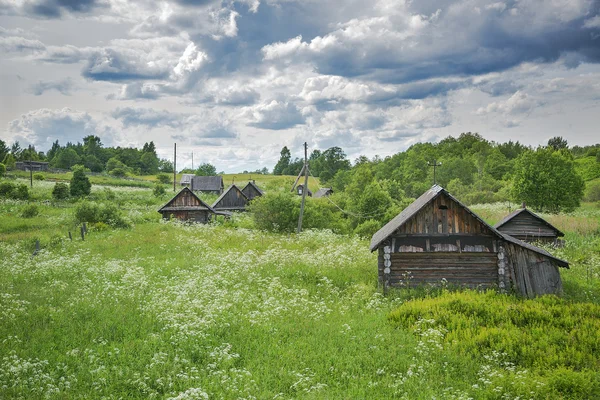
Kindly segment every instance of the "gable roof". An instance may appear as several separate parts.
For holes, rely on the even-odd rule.
[[[533,212],[526,208],[522,208],[514,211],[505,217],[493,227],[498,229],[510,221],[514,218],[523,213],[527,213],[537,220],[541,222],[546,225],[557,233],[557,236],[564,236],[564,233],[562,232],[547,221]]]
[[[250,181],[243,187],[242,192],[246,191],[247,188],[251,187],[253,188],[262,196],[264,193],[254,182]]]
[[[214,209],[222,209],[220,208],[229,209],[244,209],[249,200],[247,196],[234,184],[232,184],[221,194],[213,204],[212,207]],[[218,204],[228,195],[230,191],[237,191],[242,196],[245,201],[245,202],[244,206],[237,206],[223,207]]]
[[[180,184],[190,184],[193,176],[195,175],[193,174],[182,174],[180,182]]]
[[[203,210],[207,210],[214,213],[215,211],[213,208],[202,200],[194,193],[187,187],[184,187],[170,200],[163,206],[157,212],[170,211],[184,211]],[[187,192],[200,202],[200,206],[171,206],[177,198]]]
[[[434,185],[427,191],[407,207],[399,214],[385,225],[377,232],[373,235],[370,246],[370,250],[373,251],[387,238],[403,225],[419,211],[442,193],[443,193],[462,207],[482,224],[494,233],[497,237],[525,248],[552,259],[556,261],[561,266],[568,268],[568,262],[553,256],[545,250],[524,242],[501,232],[487,223],[481,218],[443,188],[438,185]]]
[[[327,196],[331,193],[333,193],[333,189],[331,188],[320,188],[313,196],[313,197],[318,198],[322,197]]]
[[[197,191],[221,191],[223,188],[223,180],[221,176],[193,176],[191,182],[192,190]]]

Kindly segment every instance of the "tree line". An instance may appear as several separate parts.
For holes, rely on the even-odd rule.
[[[83,138],[83,143],[66,143],[63,147],[57,139],[47,152],[37,151],[34,146],[30,145],[26,148],[22,148],[17,140],[10,146],[0,139],[0,162],[10,169],[15,167],[17,161],[43,161],[48,162],[51,168],[70,170],[76,165],[80,165],[94,172],[107,172],[116,176],[123,176],[129,173],[140,175],[149,174],[155,174],[159,172],[173,172],[173,163],[165,159],[160,159],[157,155],[155,146],[153,142],[145,143],[142,149],[127,147],[104,147],[99,136],[90,135]]]

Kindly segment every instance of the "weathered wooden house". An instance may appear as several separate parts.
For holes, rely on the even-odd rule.
[[[161,216],[165,219],[175,218],[184,221],[189,221],[193,222],[206,223],[210,221],[211,217],[215,214],[215,210],[203,201],[187,187],[185,187],[179,192],[173,198],[157,211],[163,215]]]
[[[182,174],[182,176],[180,182],[180,186],[190,187],[191,185],[192,178],[196,175],[193,174]]]
[[[379,250],[378,265],[380,283],[386,288],[392,286],[428,284],[439,284],[443,281],[453,284],[471,287],[498,287],[501,291],[512,290],[529,297],[550,293],[559,293],[562,289],[559,267],[568,267],[568,263],[541,249],[496,230],[441,187],[436,184],[389,222],[373,236],[370,247],[371,251]]]
[[[564,236],[564,233],[539,216],[528,209],[524,207],[511,213],[495,225],[494,228],[501,232],[526,242],[537,242],[553,243],[558,245],[563,243],[558,238]]]
[[[314,195],[313,197],[318,198],[330,196],[333,192],[332,188],[320,188]]]
[[[212,206],[213,209],[217,211],[245,211],[247,205],[249,201],[248,197],[235,185],[233,184],[227,188],[214,203]]]
[[[254,181],[251,181],[242,189],[242,193],[250,200],[254,199],[254,198],[262,196],[264,194],[262,190],[256,185]]]
[[[191,187],[192,191],[200,191],[198,192],[217,194],[219,195],[223,193],[224,186],[222,176],[193,176],[191,180]]]
[[[302,196],[304,189],[304,185],[302,184],[296,186],[296,191],[297,195]],[[314,196],[313,195],[312,191],[308,188],[307,187],[307,191],[306,195],[310,197]]]

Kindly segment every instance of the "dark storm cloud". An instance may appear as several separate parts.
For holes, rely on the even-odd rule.
[[[107,3],[97,0],[37,0],[35,1],[27,1],[23,6],[23,11],[28,15],[44,18],[59,18],[65,13],[72,13],[79,14],[88,13],[97,8],[107,8]]]

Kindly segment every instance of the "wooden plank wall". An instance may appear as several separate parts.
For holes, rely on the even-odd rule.
[[[172,207],[193,206],[201,206],[200,201],[191,193],[186,190],[179,194],[167,204],[167,207]]]
[[[247,204],[247,200],[242,193],[241,190],[237,189],[235,188],[230,189],[216,205],[215,203],[215,208],[244,208]]]
[[[252,185],[246,185],[248,186],[244,187],[242,191],[248,198],[250,200],[254,199],[256,197],[260,197],[261,195],[262,194],[255,189]]]
[[[499,228],[500,231],[522,240],[526,237],[532,240],[538,237],[546,237],[557,238],[557,232],[553,229],[541,221],[535,218],[530,214],[526,212],[521,212],[521,213]]]
[[[492,235],[492,233],[488,228],[475,218],[460,205],[445,195],[441,194],[417,213],[397,231],[401,234],[432,234],[436,233],[453,234],[457,233],[476,234],[483,234]]]
[[[497,285],[498,281],[497,253],[463,253],[453,252],[451,253],[391,253],[391,260],[390,285],[397,286],[401,285],[438,284],[444,279],[450,284],[464,285],[471,287],[489,287]],[[382,273],[382,266],[380,266],[380,277]]]
[[[507,255],[507,261],[510,267],[512,284],[517,292],[522,295],[530,298],[538,295],[549,294],[557,294],[562,292],[562,283],[559,271],[559,267],[548,258],[537,253],[520,246],[508,242],[504,244]]]

